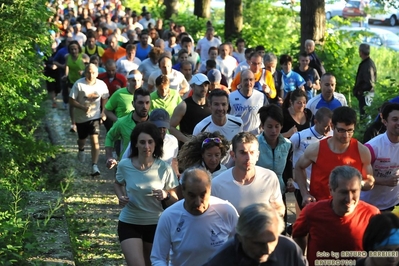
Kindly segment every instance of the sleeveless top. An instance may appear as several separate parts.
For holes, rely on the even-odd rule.
[[[98,47],[99,46],[95,45],[95,48],[93,53],[90,53],[87,46],[86,48],[85,46],[85,54],[86,54],[90,57],[93,55],[97,55],[100,59],[101,61],[101,56],[100,56],[98,51]]]
[[[182,118],[180,124],[180,131],[185,135],[192,135],[194,129],[197,124],[205,118],[211,115],[211,111],[207,104],[203,105],[199,105],[193,101],[192,97],[189,97],[184,100],[186,104],[186,112],[184,116]]]
[[[71,84],[73,84],[79,79],[82,77],[80,73],[78,72],[85,69],[85,65],[82,59],[82,54],[79,54],[78,58],[74,61],[70,55],[68,55],[66,62],[66,64],[69,68],[68,79]]]
[[[310,183],[310,194],[315,197],[317,201],[331,198],[329,188],[329,176],[331,172],[335,167],[339,166],[348,165],[353,167],[357,169],[361,172],[362,168],[362,162],[358,148],[358,141],[353,138],[350,141],[349,147],[347,149],[344,153],[338,154],[331,151],[328,145],[327,141],[330,137],[320,141],[319,150],[316,162],[312,164],[312,169]]]

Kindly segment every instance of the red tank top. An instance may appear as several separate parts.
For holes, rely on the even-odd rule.
[[[335,167],[345,165],[349,165],[357,169],[361,172],[362,170],[362,162],[358,148],[358,141],[352,137],[348,149],[344,153],[338,154],[331,151],[328,145],[327,139],[328,141],[329,137],[320,141],[319,150],[316,162],[312,164],[312,169],[310,183],[310,194],[315,197],[317,201],[325,199],[331,198],[329,188],[329,176],[331,172]]]

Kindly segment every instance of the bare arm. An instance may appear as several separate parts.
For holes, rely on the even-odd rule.
[[[303,198],[302,206],[303,205],[304,206],[309,203],[316,200],[309,192],[307,189],[307,179],[306,168],[316,161],[318,152],[319,150],[319,143],[315,143],[310,145],[306,148],[306,149],[304,153],[298,160],[295,166],[294,173],[295,180],[297,183],[300,189],[301,194]]]
[[[190,141],[188,140],[190,139],[186,136],[179,130],[177,128],[186,112],[187,106],[185,102],[183,100],[175,109],[171,118],[170,123],[170,128],[169,130],[172,135],[176,137],[179,141],[184,142]]]
[[[127,197],[126,192],[125,185],[120,183],[119,182],[115,180],[114,185],[114,189],[115,193],[117,196],[119,201],[119,205],[122,207],[123,207],[129,202],[129,198]]]
[[[116,115],[111,111],[105,108],[104,107],[104,112],[108,119],[109,119],[114,122],[116,122],[118,119]]]
[[[373,174],[373,170],[371,164],[371,155],[369,149],[365,146],[359,142],[358,143],[358,147],[362,162],[362,174],[363,178],[362,185],[362,190],[364,191],[371,190],[374,186],[375,178],[374,180]]]
[[[87,106],[81,104],[77,101],[74,99],[70,97],[69,98],[69,104],[78,109],[84,110],[86,113],[89,109],[89,107],[85,107]]]
[[[173,158],[172,161],[171,166],[174,172],[178,178],[180,178],[180,174],[178,166],[178,162],[177,158]]]

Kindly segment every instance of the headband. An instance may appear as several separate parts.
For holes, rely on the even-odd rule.
[[[136,77],[137,81],[139,78],[141,81],[142,77],[142,74],[141,73],[138,73],[134,74],[129,74],[127,77],[127,79],[135,79]]]

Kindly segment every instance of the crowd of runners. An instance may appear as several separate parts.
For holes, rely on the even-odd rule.
[[[305,49],[298,57],[298,66],[290,54],[276,55],[259,44],[253,48],[246,47],[247,40],[238,39],[233,42],[224,42],[216,34],[211,21],[204,25],[205,36],[196,42],[184,26],[170,21],[165,26],[162,18],[152,18],[151,11],[144,7],[139,11],[123,6],[120,1],[60,1],[48,3],[55,15],[48,21],[58,29],[51,32],[53,54],[46,58],[46,74],[54,79],[46,84],[54,108],[69,109],[71,133],[77,133],[78,161],[86,162],[86,138],[90,139],[91,174],[94,178],[101,174],[98,165],[100,152],[105,152],[107,168],[116,170],[114,188],[121,207],[117,233],[127,265],[191,265],[397,265],[399,261],[399,218],[391,212],[399,203],[399,100],[395,97],[380,108],[380,114],[366,132],[364,143],[352,138],[358,122],[358,112],[363,119],[369,91],[373,93],[378,71],[370,56],[370,47],[365,44],[359,45],[359,70],[353,78],[353,92],[359,102],[359,112],[347,106],[345,95],[335,92],[337,80],[316,54],[314,40],[305,40]],[[297,219],[293,225],[287,225],[286,193],[295,193]],[[99,136],[102,124],[106,128],[105,151],[100,151]],[[63,105],[56,103],[57,93],[62,95]]]

